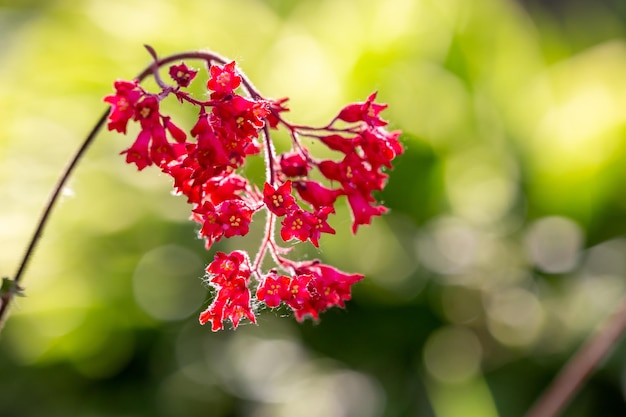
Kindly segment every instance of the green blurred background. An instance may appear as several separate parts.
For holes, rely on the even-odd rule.
[[[142,45],[150,44],[162,55],[205,47],[236,60],[266,97],[290,96],[291,121],[324,125],[346,102],[362,100],[375,89],[390,108],[384,114],[393,129],[403,129],[406,152],[400,159],[381,198],[392,211],[352,237],[345,206],[334,222],[338,235],[324,237],[316,256],[342,269],[366,274],[345,310],[329,310],[318,324],[298,324],[287,311],[263,311],[258,326],[247,324],[215,334],[197,324],[197,314],[211,299],[200,280],[214,250],[255,249],[251,240],[224,241],[207,254],[188,219],[188,206],[170,193],[170,179],[150,169],[138,173],[118,155],[133,138],[103,132],[80,165],[51,220],[23,282],[28,297],[17,299],[0,340],[0,417],[113,416],[482,417],[522,415],[580,343],[613,311],[626,289],[626,37],[626,4],[623,0],[583,1],[445,0],[197,0],[193,1],[137,0],[0,0],[0,275],[12,275],[56,177],[105,108],[101,100],[116,78],[131,78],[150,61]],[[565,416],[626,416],[626,345],[620,344],[566,411]],[[194,114],[175,109],[182,125],[191,125]]]

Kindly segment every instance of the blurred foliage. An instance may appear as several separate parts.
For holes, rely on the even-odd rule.
[[[346,209],[334,223],[339,234],[322,239],[320,252],[308,252],[342,269],[367,274],[345,310],[327,311],[319,324],[299,324],[284,310],[262,312],[259,323],[215,334],[197,324],[196,315],[210,299],[201,282],[204,266],[212,257],[196,238],[184,201],[171,196],[167,179],[149,170],[138,173],[117,154],[133,139],[103,132],[81,164],[48,227],[23,283],[27,297],[17,299],[0,340],[0,416],[15,416],[321,416],[388,417],[521,416],[576,347],[610,314],[625,291],[626,261],[626,163],[626,10],[622,1],[403,0],[209,1],[0,0],[0,276],[11,276],[54,181],[104,107],[100,99],[111,91],[113,79],[133,77],[150,59],[141,46],[150,43],[161,55],[206,47],[236,60],[267,97],[291,97],[292,120],[322,124],[347,102],[363,99],[374,89],[390,108],[384,113],[393,128],[403,129],[405,149],[381,198],[392,212],[351,237]],[[622,344],[588,383],[564,415],[571,417],[625,415],[626,346]],[[221,243],[211,251],[254,247],[253,238]],[[192,124],[193,115],[174,108],[183,123]]]

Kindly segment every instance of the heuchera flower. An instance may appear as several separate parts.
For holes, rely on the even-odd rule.
[[[294,198],[291,194],[291,181],[287,181],[275,189],[267,183],[265,183],[263,192],[264,196],[263,201],[268,209],[271,212],[278,216],[283,216],[294,210],[297,205]]]
[[[149,93],[140,86],[138,80],[114,82],[114,93],[103,98],[110,106],[107,128],[125,134],[129,121],[138,124],[138,133],[132,144],[121,152],[139,171],[153,164],[172,179],[175,194],[184,195],[191,206],[191,219],[198,224],[198,236],[203,239],[207,250],[222,239],[248,235],[255,214],[263,210],[266,227],[257,255],[252,261],[246,251],[218,252],[206,269],[206,283],[214,294],[213,300],[199,316],[200,324],[210,323],[213,331],[222,330],[226,320],[236,329],[244,318],[256,324],[256,308],[263,305],[273,308],[283,305],[292,310],[298,322],[310,317],[316,321],[322,311],[335,306],[342,308],[351,297],[351,286],[363,279],[363,275],[346,273],[317,261],[298,262],[285,257],[291,248],[282,246],[277,240],[275,228],[284,241],[308,242],[318,248],[323,235],[337,233],[328,222],[338,202],[345,199],[352,215],[352,232],[357,233],[359,226],[371,224],[373,218],[388,211],[373,194],[384,190],[394,159],[403,152],[399,131],[388,131],[380,114],[388,105],[376,103],[376,92],[363,101],[345,105],[327,126],[313,127],[292,124],[284,119],[286,97],[278,100],[264,98],[238,70],[234,61],[228,62],[212,54],[194,53],[189,57],[205,59],[208,69],[207,92],[200,98],[194,98],[186,89],[199,72],[183,62],[170,66],[168,72],[175,85],[169,86],[157,77],[160,92]],[[162,113],[161,101],[171,95],[182,104],[197,107],[197,119],[191,126],[181,127]],[[255,172],[247,169],[249,158],[262,152],[265,159],[266,176],[262,186],[246,175]],[[270,130],[284,128],[293,141],[288,151],[276,154]],[[312,139],[330,151],[332,158],[316,159],[305,146]],[[276,265],[264,273],[268,253]]]
[[[188,68],[184,61],[182,64],[176,65],[171,66],[169,70],[169,74],[179,87],[188,87],[199,71]]]

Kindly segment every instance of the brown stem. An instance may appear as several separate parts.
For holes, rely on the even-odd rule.
[[[529,411],[526,417],[555,417],[560,414],[592,372],[620,339],[626,329],[626,295],[616,312],[607,320],[603,328],[590,337],[587,341],[565,365],[549,387]]]

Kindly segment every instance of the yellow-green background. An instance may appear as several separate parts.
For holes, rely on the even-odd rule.
[[[118,155],[134,138],[103,132],[79,166],[49,224],[23,281],[27,297],[16,299],[0,341],[0,416],[221,416],[280,417],[521,416],[576,347],[611,313],[625,292],[626,260],[626,4],[622,0],[527,2],[508,0],[182,0],[0,0],[0,275],[11,277],[57,175],[105,108],[101,100],[116,78],[131,78],[150,61],[142,45],[151,44],[161,55],[208,48],[235,60],[267,97],[290,96],[291,121],[324,125],[341,106],[378,90],[392,129],[402,129],[406,153],[401,157],[381,198],[392,211],[352,237],[345,207],[334,222],[338,234],[322,238],[319,252],[307,252],[347,271],[367,274],[345,310],[327,311],[319,324],[299,324],[285,311],[262,311],[257,324],[215,334],[197,324],[197,314],[211,299],[201,281],[204,267],[212,258],[195,235],[184,200],[170,195],[170,179],[149,168],[139,174]],[[624,416],[625,347],[621,344],[568,409],[566,416]],[[239,240],[219,244],[215,249],[255,248],[255,241]],[[190,127],[194,114],[172,106],[182,126]]]

